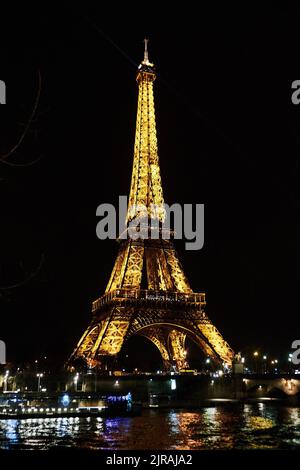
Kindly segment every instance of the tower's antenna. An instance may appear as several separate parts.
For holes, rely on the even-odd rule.
[[[144,51],[144,61],[142,61],[146,64],[149,64],[148,49],[148,45],[149,39],[146,39],[145,37],[144,42],[145,46]]]

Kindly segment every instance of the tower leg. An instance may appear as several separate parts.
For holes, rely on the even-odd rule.
[[[158,349],[161,355],[163,363],[163,367],[162,367],[164,371],[170,371],[172,367],[172,363],[170,355],[169,356],[167,337],[166,332],[162,329],[154,327],[150,327],[152,328],[147,328],[142,330],[139,334],[145,337],[151,341]]]
[[[126,309],[126,315],[123,307],[118,306],[113,309],[110,315],[109,315],[104,319],[90,325],[80,340],[73,353],[69,361],[71,363],[82,360],[90,367],[97,367],[105,370],[105,364],[110,363],[109,359],[116,356],[117,353],[121,350],[129,325],[131,316],[133,312],[132,309]]]
[[[186,338],[186,334],[180,331],[176,330],[170,330],[168,337],[168,346],[169,354],[176,369],[178,371],[189,367],[186,357],[185,342]]]

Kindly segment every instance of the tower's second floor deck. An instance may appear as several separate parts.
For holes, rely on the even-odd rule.
[[[163,303],[175,306],[178,305],[186,305],[205,306],[205,294],[201,293],[170,291],[162,291],[142,289],[120,288],[121,289],[116,289],[104,294],[104,295],[97,299],[92,304],[92,312],[95,312],[105,305],[116,301],[134,303],[134,302],[147,304],[154,303]]]

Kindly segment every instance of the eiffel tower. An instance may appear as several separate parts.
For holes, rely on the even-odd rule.
[[[119,238],[119,251],[105,293],[92,303],[92,319],[66,364],[70,368],[77,363],[84,363],[91,367],[105,368],[108,358],[117,356],[126,341],[134,335],[141,335],[152,342],[160,352],[165,370],[181,370],[188,367],[185,348],[185,342],[187,337],[193,340],[211,360],[214,364],[231,366],[234,353],[205,313],[205,294],[193,292],[175,250],[172,237],[166,237],[162,230],[156,240],[149,237],[137,238]],[[154,216],[158,223],[164,222],[164,203],[158,155],[153,87],[156,76],[154,64],[150,62],[148,57],[147,40],[145,40],[144,58],[137,70],[138,96],[138,103],[132,177],[127,214],[126,225],[135,220],[147,221],[140,226],[147,231],[149,222]],[[142,289],[142,278],[146,280],[147,289]],[[155,216],[152,210],[153,206],[157,208]]]

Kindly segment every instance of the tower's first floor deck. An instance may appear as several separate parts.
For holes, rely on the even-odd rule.
[[[206,302],[204,293],[169,291],[161,291],[142,289],[119,288],[106,293],[92,303],[92,312],[96,311],[106,304],[117,301],[122,301],[130,303],[137,302],[141,302],[145,304],[159,304],[163,303],[175,306],[183,305],[183,304],[187,305],[204,306]]]

